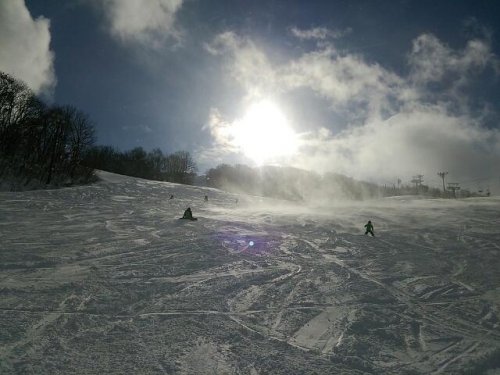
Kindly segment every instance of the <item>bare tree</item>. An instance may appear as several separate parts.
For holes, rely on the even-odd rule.
[[[71,123],[67,112],[62,108],[58,107],[54,107],[49,109],[44,117],[46,129],[46,136],[44,140],[44,153],[46,162],[46,178],[45,183],[50,185],[54,173],[59,170],[66,158],[66,147],[68,135],[71,128]]]
[[[185,183],[190,184],[197,170],[196,165],[189,152],[185,151],[179,151],[175,153],[168,156],[166,160],[166,172],[167,180],[173,182]]]
[[[51,184],[56,174],[61,182],[68,177],[73,178],[82,159],[83,152],[95,141],[94,132],[92,124],[86,115],[72,107],[60,107],[56,106],[48,108],[33,94],[25,84],[0,71],[0,174],[12,177],[17,180],[24,179],[26,184],[35,178],[47,184]],[[90,176],[87,170],[85,176]]]
[[[79,166],[82,160],[83,154],[86,150],[94,144],[95,140],[95,134],[94,129],[87,115],[80,111],[79,111],[72,107],[65,107],[64,111],[69,122],[69,131],[67,141],[67,146],[69,153],[69,173],[71,178],[73,178],[75,173],[75,169]]]
[[[37,117],[42,106],[40,101],[36,98],[28,87],[23,83],[15,79],[4,73],[0,72],[0,154],[4,157],[10,158],[15,154],[20,142],[23,138],[23,125],[29,122],[30,119]]]
[[[162,179],[165,172],[166,167],[165,158],[161,149],[157,148],[151,151],[147,156],[147,160],[149,165],[152,172],[151,178],[158,180]]]

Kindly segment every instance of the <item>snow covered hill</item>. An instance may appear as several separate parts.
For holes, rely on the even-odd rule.
[[[373,374],[492,373],[500,367],[500,198],[480,198],[465,200],[434,200],[399,198],[362,202],[348,202],[309,208],[275,200],[230,194],[218,190],[137,179],[100,172],[102,181],[91,186],[42,191],[0,193],[0,373],[13,374]],[[376,238],[364,236],[363,226],[369,219],[374,223]],[[189,205],[198,221],[177,220]]]

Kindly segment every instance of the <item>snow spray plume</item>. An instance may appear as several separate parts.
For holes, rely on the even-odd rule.
[[[330,174],[320,175],[314,172],[296,168],[288,167],[266,166],[258,168],[252,168],[240,165],[233,166],[222,165],[210,171],[212,186],[236,193],[262,196],[297,203],[310,204],[319,204],[326,202],[348,200],[359,200],[381,196],[381,191],[377,185],[358,181],[339,174]]]

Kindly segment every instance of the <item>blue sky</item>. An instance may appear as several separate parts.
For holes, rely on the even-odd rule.
[[[406,183],[413,175],[423,174],[425,183],[439,186],[438,171],[449,171],[449,181],[457,181],[472,189],[499,185],[500,137],[498,118],[500,98],[499,21],[500,1],[295,1],[109,0],[39,1],[7,0],[0,2],[0,69],[26,81],[33,90],[54,103],[72,105],[87,113],[95,124],[99,143],[112,145],[122,150],[142,146],[147,150],[158,147],[167,153],[186,149],[193,154],[201,172],[222,162],[269,163],[294,166],[322,172],[332,171],[382,183],[393,183],[399,177]],[[285,126],[294,133],[294,145],[286,144]],[[275,130],[270,117],[284,127]]]

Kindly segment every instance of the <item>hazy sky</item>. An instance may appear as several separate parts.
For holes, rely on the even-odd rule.
[[[191,151],[202,172],[222,162],[243,162],[250,165],[272,163],[295,166],[321,172],[332,171],[384,183],[394,183],[398,177],[407,183],[415,174],[424,174],[424,183],[440,186],[437,171],[449,171],[448,181],[455,181],[474,189],[500,184],[500,0],[385,1],[237,0],[0,0],[0,69],[28,83],[33,90],[54,103],[72,105],[87,113],[95,123],[99,144],[109,144],[123,150],[142,145],[147,151],[157,147],[168,153],[180,150]]]

